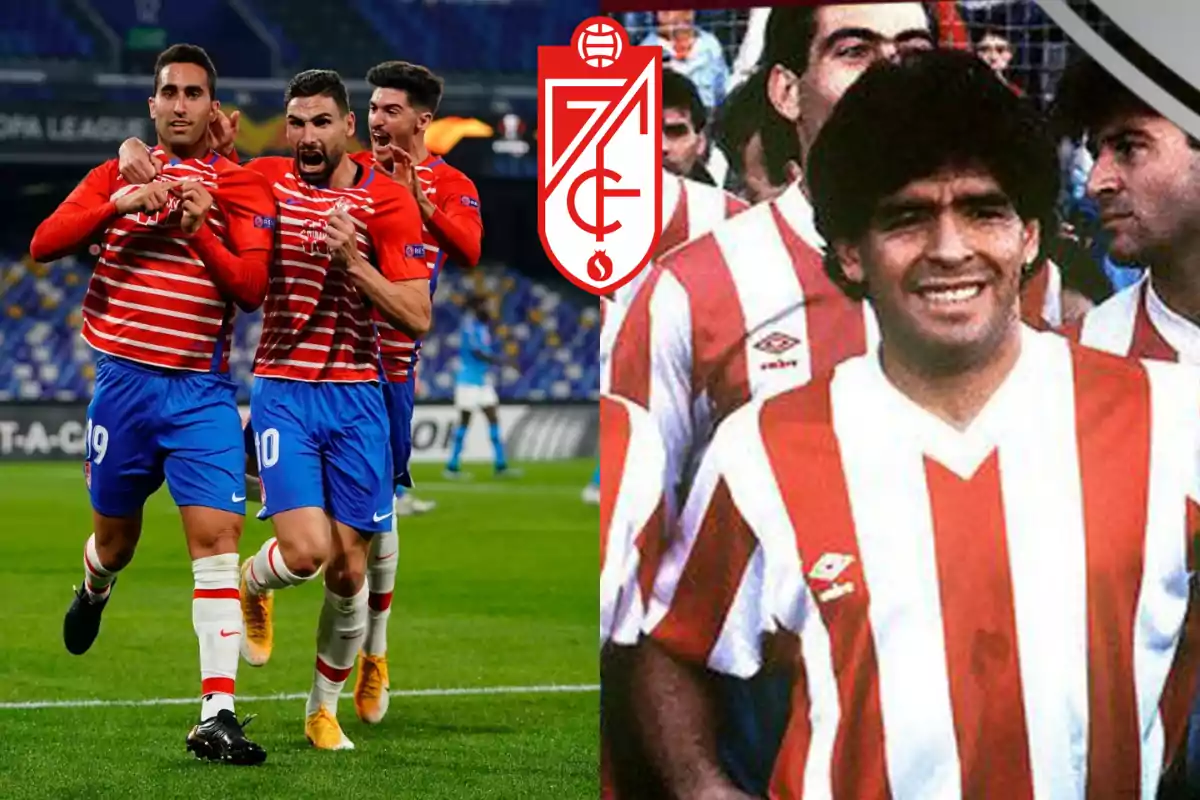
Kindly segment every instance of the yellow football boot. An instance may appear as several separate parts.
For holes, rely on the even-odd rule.
[[[247,578],[252,558],[243,562],[241,568],[240,589],[240,601],[245,633],[241,638],[240,647],[241,656],[250,666],[261,666],[267,663],[271,656],[273,645],[273,591],[268,590],[256,596],[250,593],[247,583]]]
[[[389,702],[389,691],[390,685],[386,655],[370,656],[360,651],[359,655],[357,677],[353,696],[357,717],[365,723],[375,724],[381,721],[387,713]]]
[[[355,748],[354,744],[344,734],[336,718],[323,704],[316,712],[307,716],[305,726],[306,736],[314,748],[325,750],[351,750]]]

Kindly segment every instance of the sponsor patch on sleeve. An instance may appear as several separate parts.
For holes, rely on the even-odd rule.
[[[405,246],[404,252],[406,257],[413,258],[425,258],[425,244],[410,244]]]
[[[263,215],[255,215],[253,222],[255,228],[266,229],[273,229],[275,226],[275,219],[273,216]]]
[[[460,196],[460,202],[462,205],[467,206],[478,209],[479,207],[479,203],[477,199],[472,197],[466,196]]]

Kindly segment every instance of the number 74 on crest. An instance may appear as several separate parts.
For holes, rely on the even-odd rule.
[[[601,296],[612,292],[633,279],[650,261],[660,236],[662,211],[661,90],[662,50],[657,46],[632,46],[622,25],[607,17],[591,17],[576,27],[570,46],[541,46],[538,55],[539,110],[539,234],[545,251],[558,270],[581,289]]]

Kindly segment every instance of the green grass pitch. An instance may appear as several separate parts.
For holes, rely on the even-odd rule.
[[[277,593],[276,644],[271,662],[263,668],[238,668],[238,715],[258,714],[246,731],[269,751],[268,762],[259,768],[233,768],[196,761],[184,750],[184,738],[199,711],[197,646],[191,623],[191,573],[178,515],[164,487],[147,505],[139,551],[117,585],[96,644],[84,657],[70,657],[61,641],[61,618],[81,577],[81,549],[90,529],[90,509],[79,464],[9,464],[0,473],[0,798],[462,798],[598,798],[597,512],[578,498],[595,464],[580,462],[525,464],[521,480],[494,480],[485,466],[473,466],[477,479],[468,484],[442,482],[438,466],[417,465],[418,495],[440,503],[431,515],[401,519],[399,575],[390,626],[390,674],[394,695],[387,718],[377,727],[360,724],[348,696],[340,701],[339,718],[357,750],[331,753],[312,751],[303,735],[304,699],[273,699],[272,695],[306,693],[311,681],[321,589],[318,582]],[[270,525],[253,519],[253,504],[240,551],[245,557],[270,536]],[[144,701],[140,704],[79,706],[85,701]],[[423,693],[416,690],[472,690],[468,693]],[[64,705],[29,708],[43,701],[64,701]]]

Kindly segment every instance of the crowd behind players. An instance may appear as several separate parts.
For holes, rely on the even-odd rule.
[[[771,433],[748,430],[770,398],[814,399],[796,387],[827,385],[832,368],[880,345],[883,308],[896,300],[849,283],[844,248],[862,234],[836,224],[833,216],[898,190],[877,175],[894,173],[913,183],[981,156],[1024,223],[1038,226],[1041,253],[1007,257],[1026,286],[1052,266],[1061,276],[1062,304],[1056,321],[1027,316],[1025,288],[1018,308],[1027,324],[1058,329],[1093,349],[1148,360],[1200,364],[1200,289],[1194,219],[1200,219],[1200,144],[1084,58],[1073,64],[1051,109],[1040,109],[1009,76],[1013,43],[999,27],[948,37],[937,7],[914,3],[774,9],[763,32],[756,68],[723,99],[715,121],[702,93],[685,76],[664,72],[664,167],[679,177],[737,191],[752,204],[661,256],[633,293],[606,306],[602,403],[601,602],[603,761],[606,797],[793,797],[832,782],[832,796],[918,796],[946,775],[937,769],[886,771],[897,749],[928,747],[929,713],[910,719],[915,735],[879,713],[879,684],[854,684],[863,662],[877,663],[869,631],[820,675],[791,669],[827,663],[842,617],[813,608],[868,589],[852,542],[834,542],[798,576],[773,571],[777,532],[758,528],[795,515],[794,500],[831,493],[799,492],[775,516],[742,501],[798,485],[812,470],[799,458],[771,475],[760,470]],[[1124,624],[1114,620],[1088,636],[1112,636],[1113,672],[1085,672],[1092,735],[1055,730],[1055,746],[1072,741],[1073,774],[1059,771],[1069,762],[1028,742],[1034,764],[1023,775],[1046,797],[1085,786],[1089,796],[1153,796],[1162,762],[1165,797],[1197,797],[1200,735],[1183,729],[1194,686],[1176,682],[1177,668],[1188,671],[1196,630],[1171,628],[1164,639],[1121,644]],[[871,67],[947,45],[972,49],[1000,81],[946,103],[934,75],[990,73],[973,59],[910,71]],[[758,585],[768,597],[760,609],[745,587],[766,575],[772,582],[799,577],[827,588],[772,616],[781,650],[757,652],[753,626],[780,585]],[[969,735],[1024,734],[982,717],[958,744],[964,797],[1000,779]],[[1180,645],[1165,692],[1132,698],[1134,660],[1171,641]],[[813,430],[773,438],[783,455],[817,444]],[[843,97],[865,73],[878,76],[839,117]],[[1200,533],[1200,496],[1191,489],[1187,533]],[[975,542],[983,509],[946,524],[967,526]],[[838,695],[832,716],[817,711],[825,691]],[[1035,463],[1029,473],[1056,482],[1063,474]],[[847,176],[862,183],[865,200],[839,187]],[[710,154],[715,143],[727,156],[731,181]],[[832,535],[824,524],[796,530],[799,537]],[[812,625],[797,661],[796,624]],[[858,138],[835,146],[826,124]],[[1124,496],[1139,479],[1128,475],[1110,488]],[[889,85],[910,91],[893,102],[878,90]],[[879,431],[884,451],[903,427]],[[1012,415],[1014,421],[1044,419],[1043,411]],[[1116,437],[1133,445],[1141,434],[1129,429]],[[1193,574],[1190,557],[1171,581]],[[905,344],[892,317],[892,347]],[[1095,422],[1112,427],[1112,406]],[[1028,149],[1005,157],[1007,141]],[[822,198],[817,167],[827,167]],[[963,125],[963,115],[992,125]],[[864,294],[876,313],[860,310]],[[1075,503],[1070,491],[1053,502]]]
[[[638,43],[664,48],[663,106],[663,165],[669,172],[728,191],[752,204],[778,197],[799,172],[793,142],[767,89],[772,65],[763,47],[770,8],[752,8],[732,66],[728,64],[719,39],[697,23],[695,10],[658,11],[654,16],[655,27]],[[1136,282],[1144,271],[1140,264],[1116,261],[1109,252],[1095,202],[1086,194],[1086,181],[1093,161],[1085,144],[1064,137],[1061,155],[1064,182],[1059,209],[1064,222],[1056,254],[1066,293],[1065,322],[1073,321],[1094,305]],[[978,55],[1016,93],[1036,101],[1036,93],[1024,85],[1041,82],[1033,76],[1016,77],[1014,67],[1018,46],[1006,3],[998,14],[994,5],[981,7],[948,3],[930,3],[940,45],[968,49]]]

